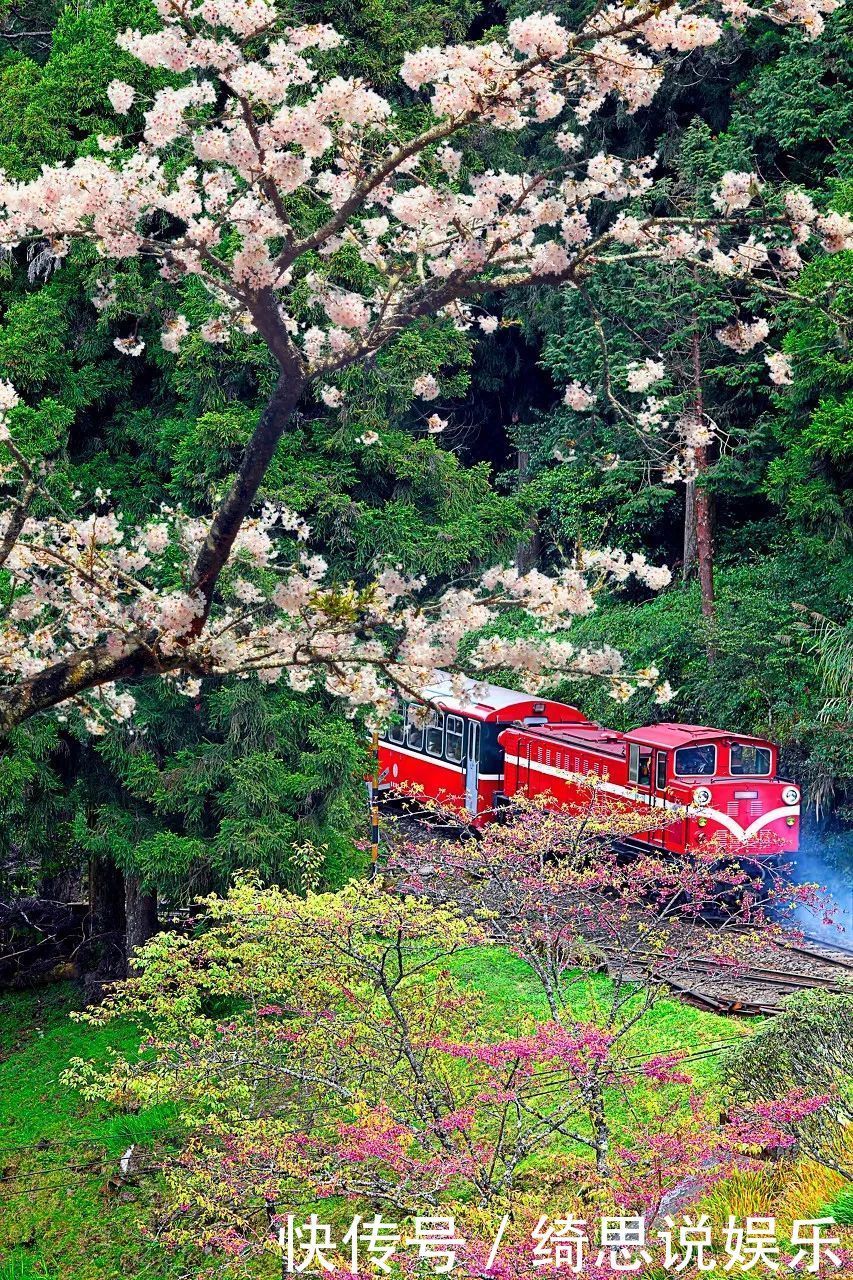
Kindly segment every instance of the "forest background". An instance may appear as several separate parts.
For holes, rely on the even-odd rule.
[[[500,559],[548,568],[583,546],[615,545],[673,567],[674,584],[653,598],[633,585],[575,626],[578,639],[618,646],[634,670],[654,662],[678,692],[665,710],[642,691],[622,706],[595,684],[556,686],[555,693],[616,728],[673,717],[768,736],[782,743],[784,773],[803,782],[808,810],[806,849],[819,849],[844,878],[853,866],[853,743],[845,695],[853,654],[849,601],[853,593],[853,374],[850,252],[820,259],[767,308],[772,346],[791,358],[793,383],[773,384],[760,348],[743,356],[713,336],[737,311],[723,283],[677,263],[637,260],[598,274],[592,294],[541,289],[501,299],[499,329],[489,337],[425,318],[369,367],[347,372],[347,407],[340,414],[312,405],[280,445],[262,490],[308,519],[314,544],[336,570],[363,579],[378,566],[397,565],[445,586]],[[175,906],[227,885],[236,868],[250,867],[284,887],[339,886],[359,865],[367,824],[362,778],[368,766],[363,730],[323,696],[231,678],[205,682],[190,700],[156,679],[140,686],[135,720],[94,738],[61,717],[37,718],[13,731],[0,766],[0,894],[78,897],[85,874],[103,916],[95,933],[121,932],[125,902],[143,935],[159,894]],[[163,503],[204,510],[232,473],[275,373],[263,343],[248,336],[223,349],[190,337],[175,355],[164,350],[146,313],[155,270],[136,262],[108,319],[89,304],[97,259],[80,244],[46,279],[42,260],[0,262],[0,367],[28,404],[18,418],[34,456],[51,458],[55,488],[93,493],[140,518]],[[763,180],[801,185],[821,208],[853,213],[853,17],[842,6],[818,41],[764,23],[683,57],[650,107],[628,116],[616,104],[595,117],[602,148],[629,156],[657,151],[668,197],[682,209],[698,208],[726,170],[755,170]],[[149,94],[158,78],[114,46],[117,30],[152,27],[152,10],[138,0],[106,0],[83,7],[4,3],[0,4],[0,170],[31,179],[42,165],[94,153],[110,119],[106,88],[117,75]],[[349,37],[339,64],[407,103],[395,72],[406,49],[481,36],[536,6],[480,4],[472,0],[366,0],[353,6],[310,2],[293,7],[295,21],[330,21]],[[563,400],[567,382],[599,386],[611,370],[647,356],[665,361],[669,394],[697,397],[716,426],[715,443],[698,451],[696,482],[667,479],[658,443],[611,405],[580,414]],[[433,435],[410,386],[423,371],[438,377],[441,397],[428,406],[450,424]],[[142,357],[129,362],[112,344],[117,313],[149,339]],[[487,145],[482,164],[500,164],[499,148],[550,146],[535,128]],[[571,26],[583,7],[550,5]]]

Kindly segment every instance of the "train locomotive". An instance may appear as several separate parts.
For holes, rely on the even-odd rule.
[[[778,746],[764,739],[703,726],[668,722],[621,732],[593,723],[574,706],[475,681],[461,683],[440,675],[418,700],[404,704],[379,741],[380,789],[387,792],[417,792],[457,811],[462,821],[476,828],[493,819],[513,796],[543,796],[561,806],[583,806],[588,800],[590,783],[621,810],[657,808],[668,815],[666,822],[633,835],[630,841],[676,854],[699,849],[713,840],[729,849],[761,847],[772,855],[796,852],[799,841],[801,789],[793,782],[778,775]]]

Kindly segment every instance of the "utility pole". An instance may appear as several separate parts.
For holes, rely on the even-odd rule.
[[[378,869],[380,835],[379,790],[381,780],[379,766],[379,736],[378,731],[374,730],[371,741],[372,761],[373,765],[372,772],[366,779],[371,826],[370,845],[370,867],[368,873],[368,879],[375,879]]]

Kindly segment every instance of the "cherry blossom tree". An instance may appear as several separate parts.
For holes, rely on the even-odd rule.
[[[628,1204],[654,1222],[674,1190],[689,1180],[692,1196],[749,1161],[756,1147],[791,1145],[790,1126],[817,1112],[824,1100],[795,1090],[756,1108],[740,1108],[725,1126],[697,1093],[681,1055],[643,1052],[643,996],[622,986],[611,1018],[590,1016],[558,998],[519,1014],[513,1026],[497,1026],[476,990],[462,984],[450,966],[490,940],[492,913],[468,913],[361,881],[336,894],[299,897],[243,881],[225,897],[204,900],[204,926],[191,937],[162,934],[138,953],[136,973],[87,1021],[138,1018],[144,1027],[142,1051],[106,1064],[72,1063],[71,1078],[90,1097],[129,1107],[174,1102],[184,1131],[182,1150],[165,1164],[166,1193],[158,1236],[172,1247],[201,1248],[226,1264],[269,1253],[289,1213],[302,1204],[322,1204],[321,1220],[340,1221],[341,1211],[406,1219],[426,1212],[455,1215],[465,1241],[468,1273],[482,1275],[497,1223],[506,1212],[521,1229],[555,1206],[583,1215],[585,1204],[605,1212]],[[555,897],[540,866],[537,883],[546,889],[538,914],[545,919]],[[668,1090],[665,1111],[647,1106],[650,1091]],[[610,1111],[619,1102],[632,1118],[630,1131]],[[543,847],[542,830],[530,843],[532,862]]]
[[[261,335],[275,363],[278,377],[230,486],[210,518],[156,512],[143,529],[129,529],[120,512],[61,513],[42,521],[26,515],[31,476],[5,513],[2,543],[14,587],[2,644],[5,670],[18,676],[0,691],[0,724],[6,729],[38,711],[100,689],[94,701],[106,715],[128,714],[131,695],[114,693],[114,683],[143,675],[253,669],[272,679],[285,670],[298,688],[316,676],[354,705],[386,705],[392,666],[416,684],[422,671],[453,662],[464,615],[475,625],[496,601],[486,587],[445,597],[434,621],[411,601],[412,585],[392,575],[364,590],[325,584],[323,562],[290,554],[296,566],[280,583],[270,570],[285,533],[304,532],[298,517],[278,510],[257,511],[257,495],[270,461],[299,404],[314,397],[333,409],[344,404],[346,367],[368,360],[425,316],[490,333],[497,322],[483,304],[521,286],[577,286],[602,263],[633,255],[691,258],[717,271],[736,258],[752,271],[783,275],[796,267],[798,245],[814,240],[831,253],[851,243],[851,219],[761,197],[753,174],[726,174],[714,218],[613,216],[618,203],[650,191],[655,157],[628,162],[590,147],[583,134],[604,102],[614,97],[631,113],[649,104],[664,74],[667,56],[713,44],[724,21],[742,21],[755,13],[740,0],[685,9],[677,3],[599,6],[574,30],[541,13],[511,21],[505,39],[414,51],[405,57],[399,75],[430,118],[419,132],[369,85],[323,72],[323,53],[341,42],[329,26],[287,27],[269,0],[157,0],[161,29],[120,35],[120,47],[172,79],[149,103],[136,104],[133,86],[114,80],[108,94],[119,119],[135,111],[130,132],[101,137],[102,154],[46,168],[31,182],[0,181],[0,242],[8,249],[36,240],[45,261],[61,262],[75,238],[92,241],[105,262],[95,304],[109,310],[115,276],[133,259],[153,260],[176,300],[183,281],[200,280],[209,292],[212,310],[198,331],[205,342],[226,344],[235,328]],[[483,171],[465,158],[472,130],[518,131],[548,123],[565,160],[552,172]],[[563,622],[588,598],[580,564],[550,584],[538,574],[513,582],[509,595]],[[813,37],[838,0],[774,0],[763,12],[775,23],[798,23]],[[174,354],[192,326],[176,309],[163,315],[161,346]],[[412,388],[428,408],[441,389],[435,375],[423,373]],[[115,346],[130,359],[141,354],[145,341],[136,331],[116,336]],[[242,558],[259,572],[225,582],[224,570]],[[0,408],[13,425],[15,391],[4,384]],[[575,654],[567,647],[547,658],[571,669]],[[378,633],[390,619],[396,640],[385,646]],[[358,286],[341,264],[359,262]],[[764,254],[748,254],[760,228]],[[88,698],[89,723],[102,718]]]
[[[507,947],[535,973],[554,1023],[574,1022],[579,990],[588,987],[590,973],[603,966],[612,980],[606,996],[598,1000],[597,1021],[610,1038],[601,1064],[606,1076],[651,1010],[698,965],[734,977],[773,953],[776,942],[785,937],[799,903],[818,901],[817,885],[791,886],[784,867],[758,839],[745,849],[726,837],[675,859],[653,846],[661,825],[660,811],[643,812],[600,791],[597,778],[576,777],[579,799],[571,806],[555,805],[549,798],[515,799],[503,821],[467,838],[402,841],[393,851],[387,867],[397,892],[413,894],[481,921],[481,930],[493,944]],[[599,1171],[609,1173],[610,1132],[604,1083],[591,1068],[584,1085],[590,1125],[588,1140]],[[667,820],[677,823],[682,815],[675,809]]]

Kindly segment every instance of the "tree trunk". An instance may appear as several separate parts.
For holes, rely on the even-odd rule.
[[[125,875],[125,886],[126,950],[128,967],[132,966],[134,952],[152,937],[157,930],[157,897],[156,892],[145,893],[141,892],[139,877],[135,875]]]
[[[609,1161],[609,1128],[607,1123],[603,1093],[601,1087],[594,1079],[589,1087],[589,1114],[592,1127],[597,1171],[602,1177],[608,1179],[612,1176]]]
[[[305,380],[298,357],[291,345],[278,358],[282,370],[271,397],[245,450],[237,473],[211,524],[208,534],[198,554],[191,576],[191,589],[200,593],[204,602],[204,611],[196,620],[190,634],[196,637],[203,630],[212,602],[214,590],[222,569],[230,556],[234,541],[246,516],[254,503],[268,467],[304,390]],[[261,313],[254,317],[262,333]],[[276,306],[276,324],[281,324]]]
[[[538,567],[541,551],[541,542],[538,519],[532,515],[527,525],[531,536],[517,544],[515,555],[515,566],[520,574],[524,574]],[[523,450],[519,450],[517,467],[518,483],[520,489],[527,477],[529,468],[529,454]]]
[[[685,484],[685,503],[683,541],[682,580],[686,582],[690,581],[696,573],[698,555],[697,544],[696,511],[696,488],[695,479],[688,479]]]
[[[695,460],[696,468],[695,505],[696,546],[702,613],[707,629],[706,654],[709,665],[715,662],[714,627],[716,616],[714,578],[714,523],[712,498],[707,483],[709,464],[707,446],[696,447]],[[698,327],[693,331],[692,352],[696,417],[700,423],[705,420],[701,373],[700,336]]]
[[[707,462],[704,448],[701,452],[703,456],[700,465],[697,450],[697,465],[699,469],[699,480],[696,491],[696,540],[702,611],[704,617],[711,623],[715,620],[716,613],[714,577],[714,517],[712,497],[703,478],[707,476]]]
[[[167,658],[155,653],[156,633],[152,631],[142,638],[142,643],[132,644],[126,653],[116,653],[114,647],[106,643],[99,643],[74,652],[34,675],[0,690],[0,734],[4,734],[41,711],[51,708],[94,687],[121,680],[132,680],[154,671],[160,673],[180,667],[180,657]]]
[[[89,1000],[99,998],[102,984],[124,975],[126,968],[125,935],[126,928],[124,875],[111,860],[104,858],[92,858],[89,867],[89,917],[86,939],[82,951],[84,976]]]

